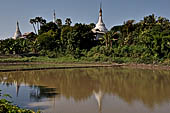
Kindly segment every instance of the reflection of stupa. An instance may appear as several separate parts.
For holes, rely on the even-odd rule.
[[[19,92],[20,84],[19,85],[17,81],[13,83],[16,85],[16,96],[18,97]]]
[[[98,92],[94,91],[94,95],[97,101],[99,109],[99,112],[102,113],[102,101],[104,94],[100,89]]]

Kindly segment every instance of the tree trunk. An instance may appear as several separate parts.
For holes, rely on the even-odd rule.
[[[111,40],[110,42],[110,46],[112,49],[113,44],[113,40]]]
[[[37,34],[39,34],[39,23],[37,21]]]
[[[108,39],[106,39],[106,47],[108,47]]]
[[[37,34],[34,23],[33,26],[33,27],[36,34]]]

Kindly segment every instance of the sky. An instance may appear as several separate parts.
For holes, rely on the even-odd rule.
[[[66,18],[71,18],[73,25],[76,23],[83,23],[87,24],[92,23],[96,23],[98,19],[98,16],[100,4],[101,0],[0,0],[0,39],[5,39],[13,36],[15,32],[16,28],[16,21],[19,21],[20,25],[20,29],[22,33],[28,32],[32,32],[33,30],[32,26],[29,22],[30,19],[36,17],[36,16],[40,16],[47,20],[47,22],[52,21],[53,17],[53,11],[55,8],[56,12],[56,18],[61,18],[64,24],[64,22]],[[147,16],[151,14],[154,14],[159,17],[160,16],[170,19],[170,0],[102,0],[103,15],[103,19],[105,24],[108,29],[112,28],[114,26],[123,24],[123,22],[132,19],[136,20],[136,22],[138,22],[143,19],[144,16]]]

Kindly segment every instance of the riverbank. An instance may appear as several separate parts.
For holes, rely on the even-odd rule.
[[[92,68],[109,67],[113,67],[130,68],[146,69],[159,70],[170,70],[170,66],[169,65],[159,64],[146,64],[142,63],[140,64],[132,62],[121,63],[113,62],[103,62],[85,61],[81,60],[81,61],[74,59],[75,60],[71,59],[64,60],[64,58],[57,59],[53,58],[43,57],[26,57],[22,58],[12,58],[0,59],[0,72],[5,72],[18,71],[22,71],[39,70],[56,69],[64,69],[81,68]]]
[[[101,63],[105,62],[106,63],[116,63],[121,64],[125,63],[125,64],[129,63],[136,64],[148,64],[161,65],[165,65],[170,66],[170,59],[163,60],[159,59],[159,60],[148,59],[144,61],[139,58],[127,57],[106,57],[102,56],[98,58],[88,57],[75,58],[72,56],[70,56],[68,55],[55,58],[51,58],[47,56],[41,56],[35,57],[37,56],[28,57],[20,55],[6,55],[4,56],[0,55],[0,63],[17,63],[22,62],[20,63],[31,62],[52,63]]]

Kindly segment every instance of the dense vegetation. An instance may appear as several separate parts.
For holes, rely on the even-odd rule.
[[[0,54],[20,54],[24,55],[28,54],[52,57],[53,58],[65,57],[73,59],[85,60],[92,61],[101,61],[120,62],[118,63],[126,62],[149,63],[161,63],[170,64],[170,24],[169,20],[163,17],[157,17],[153,14],[148,16],[144,17],[144,19],[139,22],[135,22],[134,20],[130,20],[126,21],[123,25],[117,26],[112,27],[110,31],[104,35],[104,38],[99,40],[95,40],[95,35],[91,30],[96,26],[93,23],[88,25],[79,23],[77,23],[73,26],[71,26],[71,19],[69,18],[65,19],[65,24],[62,24],[62,19],[57,19],[55,23],[51,22],[47,23],[43,18],[39,17],[40,18],[31,19],[30,22],[33,26],[35,33],[32,33],[27,36],[27,39],[19,39],[15,40],[11,39],[1,40],[0,43]],[[37,25],[37,29],[36,31],[35,25]]]

